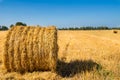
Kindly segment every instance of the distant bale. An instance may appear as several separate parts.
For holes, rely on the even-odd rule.
[[[8,71],[12,71],[23,72],[30,71],[45,70],[55,70],[57,61],[57,54],[58,50],[57,39],[57,30],[54,26],[52,27],[25,27],[15,26],[17,27],[12,27],[9,31],[6,38],[4,49],[4,65],[7,70]]]
[[[115,33],[115,34],[119,32],[115,30],[112,32]]]

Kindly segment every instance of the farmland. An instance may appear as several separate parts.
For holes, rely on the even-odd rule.
[[[22,73],[12,72],[10,73],[5,71],[3,64],[3,60],[2,62],[4,47],[3,48],[5,37],[7,33],[7,31],[0,31],[0,79],[3,80],[7,79],[24,80],[79,80],[77,79],[84,80],[120,80],[120,32],[118,29],[117,33],[113,33],[113,30],[91,30],[81,31],[83,30],[78,31],[60,30],[62,31],[58,31],[58,44],[59,48],[58,55],[58,62],[56,71],[54,73],[49,71],[43,71],[45,72],[40,71],[36,71],[31,73],[30,72]]]

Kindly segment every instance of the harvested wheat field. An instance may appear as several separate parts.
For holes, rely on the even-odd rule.
[[[58,47],[59,45],[58,57],[59,61],[58,59],[57,67],[55,72],[47,71],[38,71],[21,73],[17,72],[7,72],[3,65],[3,45],[7,31],[0,31],[0,80],[23,80],[120,80],[120,31],[118,30],[117,34],[116,32],[115,34],[113,30],[100,30],[82,31],[68,31],[60,30],[62,31],[58,31]]]

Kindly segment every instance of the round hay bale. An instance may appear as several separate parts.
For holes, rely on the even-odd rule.
[[[21,72],[30,71],[47,70],[55,70],[56,68],[58,54],[57,56],[58,49],[57,40],[57,30],[54,26],[52,27],[27,27],[15,26],[17,27],[12,27],[8,32],[5,43],[4,50],[4,60],[3,58],[5,69],[6,67],[7,71],[16,71]]]
[[[117,34],[119,32],[116,30],[114,30],[113,33]]]

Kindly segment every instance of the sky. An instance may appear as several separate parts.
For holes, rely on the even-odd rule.
[[[11,24],[15,24],[17,22],[23,22],[29,25],[39,25],[43,26],[54,25],[58,27],[69,27],[92,26],[103,26],[116,27],[120,27],[120,0],[0,0],[0,25],[5,25],[9,27]]]

